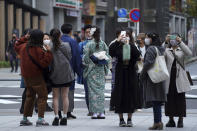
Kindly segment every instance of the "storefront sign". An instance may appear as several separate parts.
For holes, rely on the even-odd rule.
[[[55,0],[55,7],[65,8],[70,9],[78,9],[76,10],[81,9],[82,9],[83,5],[83,0]]]
[[[67,16],[78,17],[79,14],[77,10],[67,10],[66,12]]]
[[[90,1],[89,3],[85,3],[84,9],[83,10],[83,14],[89,16],[95,16],[96,14],[96,2],[94,1]]]

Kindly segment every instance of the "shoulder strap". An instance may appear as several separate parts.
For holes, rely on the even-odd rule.
[[[184,71],[185,69],[185,68],[178,59],[174,52],[172,50],[172,53],[174,57],[177,62],[183,69]]]
[[[67,57],[64,53],[61,48],[59,48],[60,52],[67,58]]]
[[[36,66],[42,70],[44,69],[35,61],[35,60],[30,54],[28,49],[28,45],[26,45],[26,50],[28,55],[31,60]]]
[[[157,56],[159,56],[158,49],[157,47],[153,47],[156,49]]]

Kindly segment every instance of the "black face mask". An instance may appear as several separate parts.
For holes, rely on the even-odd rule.
[[[15,35],[14,37],[13,35],[12,39],[16,39]]]
[[[141,40],[136,40],[137,45],[138,44],[141,44]]]

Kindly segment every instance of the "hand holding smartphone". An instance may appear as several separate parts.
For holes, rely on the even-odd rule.
[[[119,34],[123,37],[126,37],[126,31],[121,31],[121,34]]]

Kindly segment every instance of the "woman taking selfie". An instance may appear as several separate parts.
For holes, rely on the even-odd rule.
[[[112,57],[116,57],[117,59],[117,63],[115,71],[115,84],[116,86],[114,87],[111,99],[112,106],[115,108],[115,113],[118,113],[120,121],[119,126],[122,127],[129,126],[127,127],[132,127],[132,119],[131,121],[132,113],[135,111],[136,107],[136,95],[137,89],[136,91],[137,85],[137,74],[135,66],[137,60],[139,59],[140,53],[134,44],[133,38],[132,35],[129,31],[122,31],[116,42],[113,43],[110,47],[109,52],[111,56]],[[125,122],[123,117],[123,113],[128,113],[127,125]]]

